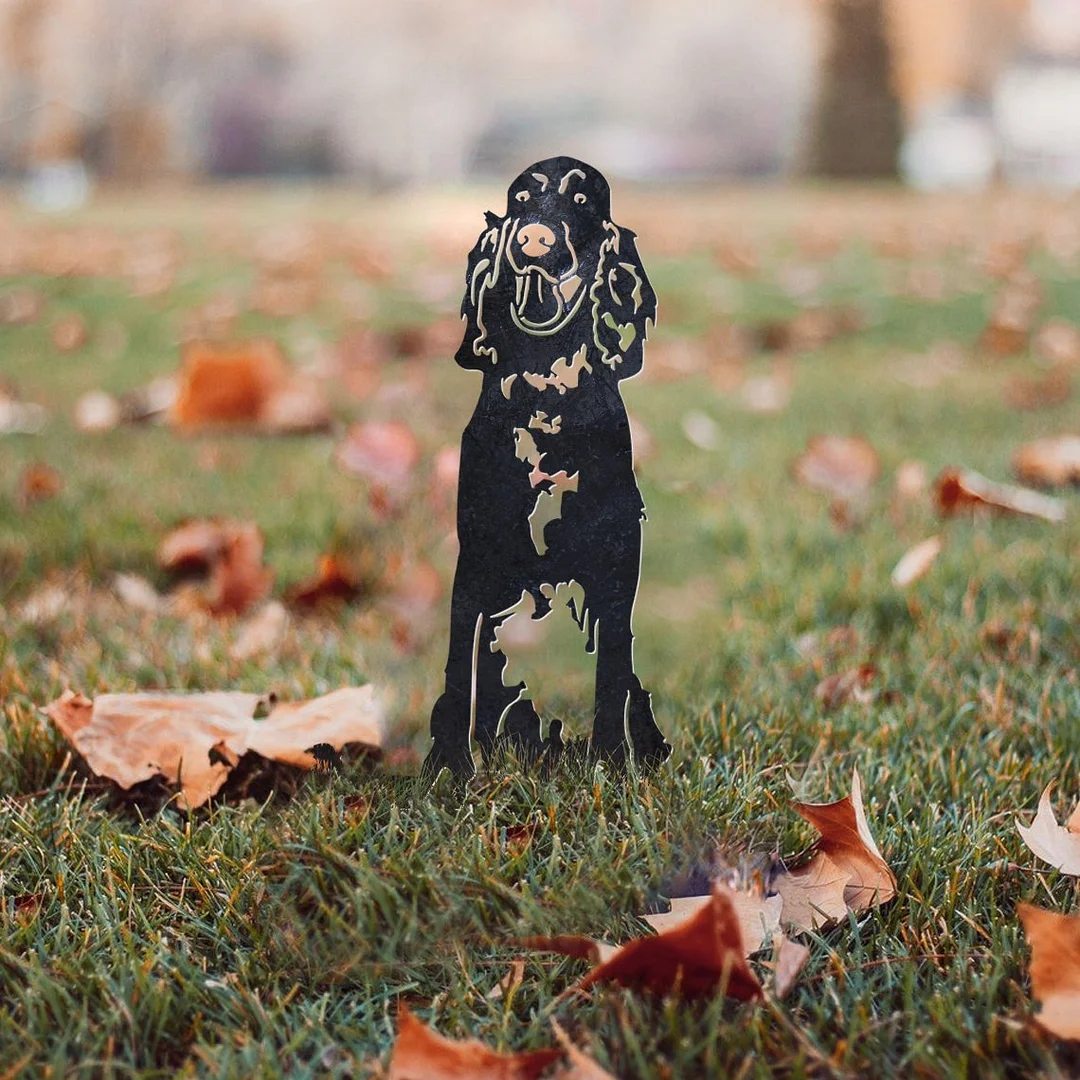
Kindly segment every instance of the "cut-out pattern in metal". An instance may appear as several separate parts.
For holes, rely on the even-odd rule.
[[[460,550],[452,597],[450,640],[445,689],[431,713],[433,746],[424,765],[432,773],[445,766],[462,777],[473,773],[472,738],[487,756],[503,738],[526,757],[557,756],[562,747],[560,721],[553,719],[546,740],[530,688],[523,682],[506,685],[517,665],[508,662],[509,620],[543,621],[555,606],[569,609],[595,657],[595,696],[591,751],[619,761],[631,746],[638,762],[655,765],[671,752],[653,718],[650,697],[634,673],[631,621],[639,577],[644,506],[634,476],[630,427],[618,383],[641,370],[646,334],[655,320],[656,299],[636,251],[634,234],[611,221],[609,185],[600,172],[573,158],[557,157],[531,166],[510,185],[505,215],[491,213],[468,260],[462,315],[466,330],[455,361],[484,375],[478,402],[462,437],[457,522]]]

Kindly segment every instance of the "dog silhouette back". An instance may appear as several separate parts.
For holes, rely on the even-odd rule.
[[[636,250],[635,234],[611,221],[609,184],[597,170],[572,158],[558,156],[526,168],[509,187],[505,214],[491,213],[468,259],[462,312],[464,336],[455,358],[459,365],[483,374],[477,405],[462,435],[457,516],[459,555],[452,594],[450,638],[445,687],[430,716],[433,744],[425,764],[429,773],[448,767],[461,777],[473,774],[473,740],[487,757],[504,739],[526,758],[559,753],[562,722],[553,718],[546,734],[530,687],[522,682],[507,686],[503,630],[509,617],[542,618],[557,606],[569,609],[597,662],[590,752],[607,759],[622,760],[630,749],[643,764],[660,763],[671,752],[653,718],[650,696],[634,673],[632,619],[639,578],[644,505],[635,479],[630,427],[618,384],[641,370],[646,339],[656,315],[656,298]]]

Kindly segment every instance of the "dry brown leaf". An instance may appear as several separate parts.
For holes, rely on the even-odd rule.
[[[827,924],[846,918],[848,911],[845,893],[852,876],[850,870],[843,869],[827,855],[819,851],[802,867],[779,875],[773,883],[773,888],[782,901],[781,921],[784,926],[800,930],[814,931]]]
[[[40,462],[34,462],[27,465],[19,476],[16,502],[20,510],[24,511],[35,503],[48,500],[57,496],[63,489],[63,478],[57,470],[48,464]]]
[[[1065,506],[1061,501],[1031,490],[993,482],[972,470],[949,466],[941,472],[935,482],[935,496],[938,512],[943,516],[952,516],[964,512],[982,511],[1026,516],[1057,523],[1064,521],[1066,516]]]
[[[166,602],[149,581],[137,575],[118,573],[114,579],[114,589],[121,602],[134,610],[152,614],[159,614],[165,610]]]
[[[1064,826],[1058,824],[1050,801],[1051,783],[1046,787],[1041,795],[1037,812],[1030,826],[1025,827],[1017,819],[1017,828],[1025,844],[1038,857],[1063,873],[1080,877],[1080,802],[1075,808]]]
[[[38,434],[46,424],[48,416],[46,410],[39,404],[22,402],[9,395],[0,386],[0,434]]]
[[[575,986],[581,991],[598,982],[613,982],[635,990],[664,996],[673,993],[684,999],[708,997],[723,989],[727,995],[742,1000],[756,1000],[762,996],[761,987],[745,959],[738,914],[729,889],[716,884],[709,902],[682,922],[659,934],[636,938],[617,948],[606,958],[602,958],[597,943],[585,938],[570,937],[531,939],[525,942],[527,947],[556,951],[576,958],[589,959],[596,965]]]
[[[922,496],[928,486],[928,475],[925,463],[917,460],[907,460],[897,466],[894,476],[895,490],[897,498],[902,502],[911,502]]]
[[[245,622],[238,630],[236,638],[230,649],[230,654],[235,660],[246,661],[269,652],[278,646],[284,637],[288,627],[288,615],[283,605],[277,601],[271,601]]]
[[[342,556],[330,553],[319,556],[315,577],[293,588],[288,595],[289,603],[298,608],[309,609],[352,603],[361,593],[360,577]]]
[[[518,958],[512,961],[510,969],[489,992],[484,996],[487,1001],[497,1001],[513,995],[523,982],[525,962],[524,958]]]
[[[89,332],[84,319],[76,314],[69,314],[59,319],[53,326],[51,332],[51,338],[53,345],[59,352],[68,353],[76,351],[84,346],[89,339]]]
[[[892,583],[899,588],[904,588],[926,575],[945,546],[940,536],[932,536],[911,547],[900,559],[891,574]]]
[[[1063,319],[1053,319],[1045,323],[1036,334],[1032,343],[1035,354],[1048,364],[1070,366],[1080,365],[1080,327]]]
[[[1080,1040],[1080,915],[1064,915],[1021,903],[1017,909],[1032,951],[1029,967],[1033,998],[1043,1006],[1035,1019],[1043,1028],[1061,1039]]]
[[[1048,408],[1053,408],[1069,400],[1072,392],[1071,380],[1067,372],[1059,368],[1050,371],[1041,376],[1034,378],[1015,376],[1006,384],[1004,395],[1007,405],[1019,411],[1035,411]]]
[[[741,937],[746,957],[758,952],[779,928],[782,904],[780,896],[763,896],[758,893],[732,889],[727,893],[738,917]],[[698,911],[712,902],[711,895],[672,898],[670,912],[641,916],[658,933],[662,933],[684,922]]]
[[[263,565],[264,542],[261,531],[254,523],[212,519],[193,519],[172,530],[159,545],[158,561],[162,568],[181,573],[208,572],[208,580],[198,596],[198,605],[214,614],[221,615],[243,613],[264,598],[272,586],[273,572]]]
[[[783,934],[776,934],[773,939],[774,952],[773,961],[774,980],[773,991],[775,999],[780,1000],[786,997],[809,958],[810,950],[805,946],[787,939]]]
[[[476,1040],[451,1040],[440,1035],[415,1017],[403,1002],[398,1008],[398,1035],[391,1055],[387,1080],[535,1080],[555,1061],[563,1055],[561,1050],[553,1049],[514,1054],[498,1053]]]
[[[545,951],[554,952],[574,959],[585,960],[595,965],[603,963],[613,958],[623,948],[596,939],[577,935],[557,935],[553,936],[532,936],[522,939],[518,943],[524,948],[536,951]]]
[[[262,340],[250,342],[221,343],[192,342],[183,351],[177,396],[170,410],[170,421],[182,430],[189,431],[211,425],[231,424],[256,425],[270,398],[285,384],[288,377],[287,365],[279,347],[273,341]]]
[[[185,345],[174,399],[168,410],[169,420],[182,431],[190,432],[209,427],[238,426],[266,433],[285,434],[322,430],[329,426],[331,415],[324,395],[318,385],[291,372],[278,345],[268,339],[248,342],[218,343],[199,341]]]
[[[813,437],[802,455],[794,461],[793,470],[796,480],[809,487],[823,491],[841,500],[850,501],[865,495],[870,490],[880,471],[880,461],[876,451],[865,438],[826,435]]]
[[[591,1058],[575,1046],[560,1025],[552,1018],[551,1023],[557,1039],[569,1060],[569,1064],[554,1074],[550,1080],[616,1080],[611,1074],[602,1068]]]
[[[372,421],[352,425],[335,451],[336,460],[345,470],[394,491],[400,491],[408,486],[421,456],[420,444],[412,430],[401,422]]]
[[[888,902],[896,895],[896,879],[880,853],[869,829],[862,801],[861,781],[856,769],[853,774],[851,795],[831,804],[793,803],[795,810],[820,832],[821,836],[815,846],[815,858],[820,854],[827,856],[841,871],[850,874],[844,892],[845,901],[850,910],[857,911]]]
[[[872,664],[866,663],[847,671],[833,674],[821,680],[815,689],[814,696],[826,710],[833,710],[851,702],[862,705],[868,705],[873,701],[874,693],[872,685],[878,674],[878,669]]]
[[[89,433],[96,433],[110,430],[116,427],[123,418],[123,410],[119,401],[111,395],[101,390],[92,390],[82,395],[77,401],[74,407],[74,423],[78,430]]]
[[[1067,434],[1037,440],[1023,445],[1015,453],[1012,460],[1013,473],[1022,481],[1039,486],[1057,487],[1069,484],[1080,484],[1080,435]]]
[[[384,705],[374,686],[342,689],[310,701],[276,706],[265,720],[254,720],[255,710],[266,701],[258,695],[238,692],[104,694],[93,700],[69,691],[44,710],[96,774],[115,781],[123,790],[158,775],[180,788],[180,804],[188,810],[200,806],[220,790],[233,766],[249,751],[270,759],[305,768],[313,768],[317,760],[306,751],[319,744],[329,744],[339,751],[346,743],[381,748],[384,736]]]

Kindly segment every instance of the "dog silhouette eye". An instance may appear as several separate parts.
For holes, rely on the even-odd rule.
[[[586,194],[578,192],[580,193],[575,194],[574,199],[575,203],[584,204],[587,200]]]
[[[530,195],[528,191],[521,191],[516,194],[516,199],[520,202],[526,202],[530,199]]]

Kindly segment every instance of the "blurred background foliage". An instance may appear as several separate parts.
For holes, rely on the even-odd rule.
[[[453,183],[478,175],[501,175],[555,151],[575,154],[622,178],[762,178],[807,171],[826,176],[890,176],[901,162],[905,177],[923,187],[982,186],[1000,177],[1071,184],[1080,174],[1080,87],[1080,6],[1068,0],[563,0],[528,7],[473,0],[448,5],[429,0],[238,0],[226,5],[199,0],[0,0],[0,177],[37,179],[39,201],[48,202],[60,166],[105,181],[134,182],[163,177],[342,176],[376,187]]]

